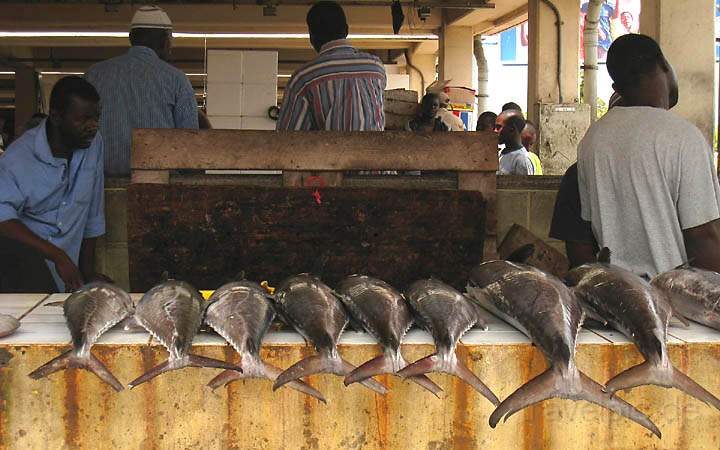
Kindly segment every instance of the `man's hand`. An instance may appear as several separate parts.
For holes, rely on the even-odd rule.
[[[58,274],[65,284],[66,292],[72,292],[80,288],[84,283],[83,277],[79,269],[66,253],[60,251],[58,255],[52,260],[55,264]]]
[[[720,219],[719,219],[694,228],[683,230],[686,251],[690,264],[696,267],[717,272],[720,272]]]

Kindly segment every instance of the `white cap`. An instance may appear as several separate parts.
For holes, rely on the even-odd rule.
[[[172,30],[172,23],[168,15],[159,6],[151,6],[141,6],[135,13],[132,20],[130,28],[131,30],[137,28],[144,28],[165,29]]]

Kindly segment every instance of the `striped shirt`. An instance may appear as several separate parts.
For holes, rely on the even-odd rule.
[[[348,131],[383,131],[385,124],[385,118],[383,109],[386,74],[382,61],[375,56],[358,51],[350,45],[349,41],[343,39],[329,42],[324,45],[316,58],[295,72],[287,87],[276,128],[280,130],[325,130]]]
[[[183,72],[160,59],[152,49],[141,46],[132,46],[126,54],[93,65],[86,73],[86,77],[96,88],[101,98],[102,110],[100,125],[100,130],[105,142],[105,172],[110,175],[128,175],[130,171],[130,156],[132,128],[198,128],[198,114],[194,91],[187,77]]]

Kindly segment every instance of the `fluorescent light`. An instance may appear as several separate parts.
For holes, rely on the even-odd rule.
[[[84,75],[84,72],[72,72],[52,71],[42,71],[41,70],[40,75]]]
[[[0,37],[13,38],[128,38],[128,32],[68,31],[0,31]],[[309,35],[305,33],[206,33],[174,32],[172,36],[176,38],[199,39],[291,39],[304,40],[309,39]],[[347,38],[358,40],[439,40],[438,36],[434,34],[350,34]]]
[[[278,78],[290,78],[293,76],[289,74],[280,74],[279,73]]]

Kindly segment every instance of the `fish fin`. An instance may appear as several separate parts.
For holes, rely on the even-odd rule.
[[[609,248],[605,247],[603,247],[600,251],[597,256],[597,260],[599,263],[606,264],[610,264],[611,262],[611,252]]]
[[[324,403],[328,404],[322,393],[318,391],[308,384],[300,380],[295,380],[287,383],[287,386],[295,390],[315,398]],[[274,382],[283,370],[279,368],[264,362],[261,362],[261,369],[264,377]]]
[[[619,390],[630,389],[639,386],[652,384],[668,388],[674,387],[703,402],[720,410],[720,400],[689,377],[671,365],[668,370],[660,369],[650,361],[646,361],[641,364],[632,367],[619,374],[610,380],[606,385],[605,391],[613,394]]]
[[[415,362],[398,372],[398,376],[409,377],[426,374],[431,372],[446,373],[456,376],[471,386],[496,406],[500,403],[494,393],[472,372],[461,362],[456,357],[450,365],[436,354],[432,354]]]
[[[358,382],[368,388],[382,395],[388,394],[389,390],[387,387],[382,384],[371,378],[366,379]],[[346,376],[356,369],[356,367],[345,360],[341,358],[342,368],[342,373],[338,373],[338,375],[344,375]]]
[[[649,430],[659,438],[663,435],[658,428],[647,415],[638,410],[632,405],[620,398],[609,394],[603,391],[603,386],[593,380],[583,373],[578,370],[582,391],[569,398],[578,400],[582,399],[596,404],[614,412],[635,422]]]
[[[391,354],[383,354],[366,362],[348,374],[344,381],[345,386],[358,382],[361,382],[373,376],[384,374],[394,374],[395,372]],[[422,387],[433,393],[436,397],[441,398],[440,394],[443,390],[425,375],[416,375],[407,379],[416,383]],[[403,366],[408,365],[403,359]]]
[[[524,263],[534,254],[535,250],[535,245],[531,243],[522,246],[514,251],[507,257],[505,259],[510,262],[520,263]]]
[[[91,371],[103,381],[108,384],[117,392],[123,391],[124,387],[104,364],[98,359],[94,355],[90,354],[89,358],[86,362],[86,365],[82,367]]]
[[[28,375],[29,377],[37,380],[41,378],[46,377],[51,374],[69,368],[70,361],[73,357],[73,350],[70,350],[52,359],[35,370]]]
[[[672,310],[672,318],[676,319],[677,322],[679,322],[680,326],[684,328],[689,328],[690,324],[688,320],[673,307]]]
[[[505,421],[514,414],[527,407],[551,398],[560,398],[576,400],[583,400],[600,405],[641,425],[661,438],[661,433],[655,424],[644,414],[623,400],[603,391],[603,387],[581,372],[577,371],[577,377],[569,380],[563,377],[562,373],[552,367],[524,384],[503,401],[490,416],[489,423],[493,429],[501,419]]]
[[[688,376],[672,366],[672,386],[701,401],[708,405],[720,410],[720,400],[697,383]]]
[[[148,371],[144,374],[132,381],[128,384],[128,388],[131,389],[152,379],[163,373],[170,371],[174,369],[170,367],[169,360],[167,360],[162,363],[154,367]]]
[[[73,350],[69,350],[48,362],[29,374],[32,379],[39,379],[59,371],[71,368],[78,368],[85,369],[93,373],[118,392],[123,390],[123,386],[114,376],[101,361],[97,359],[94,355],[90,354],[87,359],[77,357],[73,352]]]
[[[64,305],[64,301],[53,301],[55,302],[49,302],[42,306],[46,307],[63,307]]]
[[[213,391],[222,386],[223,386],[232,381],[238,380],[243,378],[243,374],[235,370],[227,369],[215,377],[209,382],[207,384]]]
[[[242,372],[242,368],[237,365],[223,361],[211,358],[193,354],[187,354],[188,360],[187,366],[191,367],[208,368],[217,368]]]
[[[278,375],[273,385],[273,391],[290,382],[310,375],[321,373],[334,373],[338,371],[336,361],[324,355],[313,355],[297,362]]]
[[[688,269],[692,267],[692,263],[694,262],[696,258],[694,256],[692,259],[691,257],[688,261],[684,262],[680,265],[672,269],[673,270],[675,270]]]

